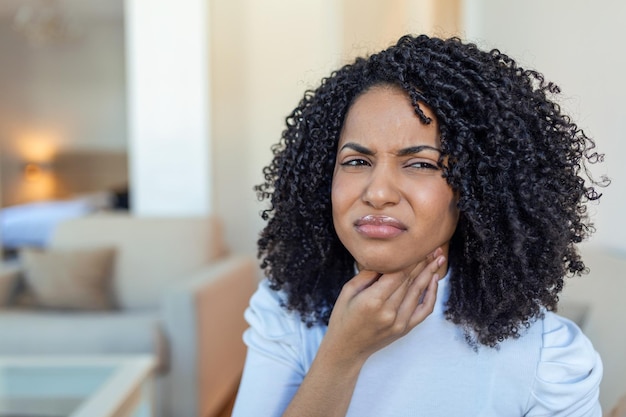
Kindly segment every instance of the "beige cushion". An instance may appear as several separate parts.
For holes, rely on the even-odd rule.
[[[64,221],[57,226],[51,239],[50,247],[58,249],[92,246],[113,246],[117,248],[113,277],[113,286],[118,306],[123,309],[149,309],[158,307],[162,296],[168,290],[226,253],[220,221],[215,216],[197,217],[142,217],[113,213],[107,213]]]
[[[39,307],[52,308],[90,310],[105,310],[114,308],[111,287],[111,275],[115,252],[114,248],[96,248],[65,250],[44,250],[25,248],[20,253],[27,290],[31,292],[36,303]]]

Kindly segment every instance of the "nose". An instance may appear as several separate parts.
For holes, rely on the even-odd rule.
[[[372,171],[368,182],[363,192],[362,199],[365,203],[374,208],[381,208],[392,205],[398,204],[401,198],[401,194],[396,176],[392,168],[386,165],[377,165]]]

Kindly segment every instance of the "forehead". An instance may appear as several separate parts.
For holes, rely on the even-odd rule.
[[[433,120],[428,124],[423,122],[417,114],[409,96],[405,91],[397,87],[384,85],[385,86],[374,86],[357,97],[347,112],[342,129],[339,142],[340,146],[347,141],[361,143],[366,143],[371,146],[404,146],[427,145],[440,147],[438,127],[435,116],[431,109],[424,105],[419,106],[425,115]]]

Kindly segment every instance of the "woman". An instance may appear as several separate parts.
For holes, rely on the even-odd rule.
[[[559,90],[536,72],[525,70],[499,51],[484,52],[459,40],[404,36],[393,47],[339,69],[306,95],[288,118],[281,142],[273,148],[275,160],[264,170],[265,182],[256,188],[260,197],[272,203],[262,215],[268,222],[259,240],[259,252],[266,275],[245,314],[251,328],[244,333],[248,356],[233,416],[600,416],[598,390],[603,365],[589,341],[573,323],[554,314],[564,276],[583,272],[585,267],[574,246],[592,231],[583,204],[599,197],[593,187],[585,187],[586,162],[597,159],[592,141],[548,98]]]

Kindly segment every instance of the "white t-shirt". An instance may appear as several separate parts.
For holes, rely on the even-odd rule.
[[[371,356],[361,370],[347,414],[351,417],[400,417],[404,416],[451,417],[461,416],[502,417],[537,416],[602,417],[598,399],[602,370],[601,360],[591,343],[574,323],[551,312],[546,312],[545,318],[537,320],[519,339],[507,339],[494,349],[480,345],[477,349],[467,344],[462,328],[444,319],[444,304],[449,292],[447,276],[439,282],[437,302],[433,313],[409,333]],[[268,280],[263,280],[244,315],[250,326],[243,336],[249,349],[233,417],[280,417],[295,394],[312,363],[327,328],[324,324],[308,328],[300,319],[299,315],[280,306],[286,294],[270,290]]]

